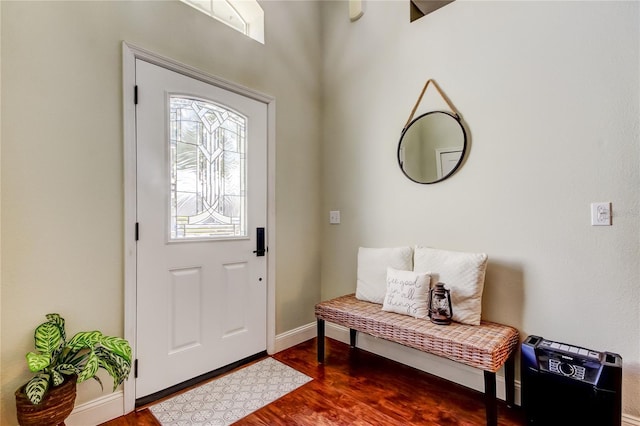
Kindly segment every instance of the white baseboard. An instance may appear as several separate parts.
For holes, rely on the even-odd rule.
[[[357,340],[357,347],[468,387],[483,392],[484,388],[484,377],[482,371],[451,361],[381,339],[377,339],[363,333],[358,333]],[[97,425],[124,415],[124,399],[122,390],[83,404],[76,406],[65,423],[68,426],[82,426]],[[275,343],[275,352],[279,352],[315,337],[317,332],[315,323],[311,323],[276,336]],[[325,335],[349,345],[349,329],[326,322]],[[640,418],[629,415],[622,414],[622,426],[640,426]],[[504,378],[501,371],[497,374],[497,394],[498,398],[504,399]],[[516,380],[515,400],[516,404],[520,404],[520,382]]]
[[[624,414],[622,416],[622,426],[640,426],[640,417],[635,417],[630,415]]]
[[[294,346],[298,344],[316,337],[317,334],[316,323],[311,323],[297,328],[278,335],[276,336],[275,343],[275,352],[279,352],[283,350]]]
[[[111,394],[101,397],[80,405],[76,406],[70,415],[65,421],[65,425],[70,426],[82,426],[97,425],[124,415],[124,398],[123,391],[119,390]]]

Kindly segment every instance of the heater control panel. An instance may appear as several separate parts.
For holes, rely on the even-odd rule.
[[[536,348],[538,365],[541,371],[546,371],[550,373],[565,376],[577,380],[592,384],[597,383],[603,361],[607,353],[599,352],[584,348],[539,338],[540,340],[536,342]]]

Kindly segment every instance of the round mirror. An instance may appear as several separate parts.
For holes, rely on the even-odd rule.
[[[398,146],[398,160],[400,168],[407,177],[416,183],[431,184],[444,180],[455,172],[463,160],[466,149],[467,136],[459,117],[447,112],[433,111],[424,114],[413,120],[403,131]]]

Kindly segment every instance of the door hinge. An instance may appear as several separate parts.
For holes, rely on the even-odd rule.
[[[139,224],[140,223],[136,222],[135,227],[135,240],[138,241],[139,239]]]
[[[138,103],[138,85],[134,86],[134,104],[137,105]]]
[[[134,362],[134,378],[138,378],[138,359],[135,359]]]

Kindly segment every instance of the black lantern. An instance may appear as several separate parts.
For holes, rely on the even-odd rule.
[[[450,296],[450,290],[444,288],[444,284],[439,282],[429,292],[428,315],[433,323],[441,325],[447,325],[451,323],[452,313],[452,306]]]

